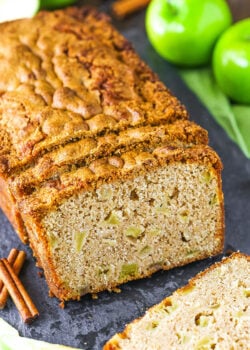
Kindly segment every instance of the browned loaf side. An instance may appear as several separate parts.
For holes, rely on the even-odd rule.
[[[112,26],[106,16],[88,8],[71,8],[52,12],[42,12],[32,19],[21,20],[0,25],[0,91],[0,205],[23,241],[30,244],[39,264],[43,268],[51,293],[63,300],[78,299],[82,295],[112,288],[127,281],[147,276],[160,269],[167,269],[220,253],[223,247],[224,231],[223,196],[221,186],[221,162],[216,153],[208,146],[207,132],[189,120],[185,109],[134,51],[129,43]]]
[[[122,333],[116,335],[104,346],[103,350],[150,350],[154,349],[161,350],[175,349],[182,350],[193,349],[197,350],[208,349],[221,349],[225,350],[238,349],[249,350],[250,337],[250,257],[240,253],[234,253],[233,255],[213,265],[190,280],[189,284],[178,290],[158,304],[149,309],[144,316],[128,325]]]

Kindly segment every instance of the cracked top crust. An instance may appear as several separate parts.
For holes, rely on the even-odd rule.
[[[129,127],[165,124],[180,119],[187,119],[187,113],[185,109],[143,61],[136,54],[127,40],[112,27],[107,16],[88,8],[69,8],[68,10],[51,12],[41,12],[34,18],[0,24],[0,157],[0,174],[6,176],[16,169],[33,162],[34,158],[58,146],[86,137],[124,130]]]
[[[202,144],[206,145],[208,142],[207,132],[199,126],[187,120],[179,120],[174,123],[157,126],[145,126],[137,128],[132,128],[122,131],[118,134],[110,132],[108,135],[96,137],[87,137],[75,142],[69,143],[54,150],[37,159],[32,166],[9,179],[9,183],[12,192],[16,198],[21,197],[30,192],[33,187],[38,187],[51,178],[55,179],[61,174],[83,166],[88,166],[92,161],[105,156],[120,156],[124,151],[134,150],[138,152],[149,151],[161,144],[167,145],[173,147],[180,147],[182,148],[191,147],[197,144]]]

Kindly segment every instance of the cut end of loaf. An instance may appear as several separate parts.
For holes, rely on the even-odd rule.
[[[202,164],[191,164],[173,163],[173,164],[150,171],[133,179],[104,184],[95,191],[85,191],[69,198],[55,210],[47,214],[42,222],[46,236],[50,258],[52,268],[61,282],[61,291],[59,297],[63,299],[78,298],[82,295],[108,289],[127,281],[147,276],[160,269],[168,269],[216,254],[222,250],[223,242],[223,221],[221,207],[220,189],[218,185],[217,174],[213,168]],[[63,289],[71,292],[64,295]]]
[[[128,325],[123,333],[116,335],[104,346],[104,350],[146,350],[156,349],[160,350],[173,349],[190,349],[199,350],[222,349],[248,349],[250,342],[249,323],[250,301],[250,258],[240,253],[235,254],[196,276],[188,285],[180,289],[157,305],[148,310],[144,317]]]

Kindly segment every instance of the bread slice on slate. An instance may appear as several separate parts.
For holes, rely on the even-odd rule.
[[[104,346],[104,350],[166,350],[170,349],[187,350],[193,349],[198,350],[218,349],[229,350],[237,349],[248,350],[250,345],[250,257],[239,252],[234,254],[213,265],[190,280],[189,284],[179,289],[159,304],[149,309],[144,316],[128,325],[122,333],[116,335]]]

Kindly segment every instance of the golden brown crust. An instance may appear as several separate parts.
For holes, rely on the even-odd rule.
[[[6,182],[6,180],[0,177],[0,206],[18,234],[23,243],[27,243],[28,237],[27,238],[27,233],[22,219],[19,211],[17,207],[16,202],[14,198],[8,189],[8,185]]]
[[[1,24],[0,29],[1,55],[0,74],[1,78],[0,85],[1,96],[0,101],[0,137],[7,140],[0,154],[0,173],[7,176],[11,170],[32,162],[34,158],[56,146],[78,139],[112,131],[125,130],[128,126],[157,125],[187,118],[187,111],[159,80],[146,64],[142,62],[126,39],[113,28],[107,17],[92,9],[72,9],[64,11],[42,12],[32,19]]]
[[[112,156],[95,160],[85,167],[81,167],[75,170],[61,174],[57,179],[45,182],[42,186],[20,199],[19,204],[19,208],[24,215],[31,215],[42,218],[48,211],[53,210],[65,199],[83,190],[93,190],[99,187],[104,183],[118,180],[122,181],[140,174],[174,162],[192,163],[205,164],[214,168],[219,179],[222,166],[220,159],[214,151],[208,146],[198,145],[191,148],[176,148],[172,146],[162,146],[150,152],[144,151],[139,152],[133,151],[123,153],[121,156]]]
[[[219,262],[215,263],[208,268],[201,272],[191,279],[190,279],[188,284],[180,288],[173,293],[175,294],[179,294],[187,292],[185,291],[191,289],[196,285],[197,281],[202,279],[202,277],[212,270],[213,270],[218,267],[218,266],[223,265],[228,263],[228,261],[241,258],[246,259],[249,263],[250,261],[250,256],[240,252],[235,252],[235,253]],[[120,350],[119,342],[122,338],[123,339],[129,338],[130,329],[133,324],[137,322],[142,318],[138,318],[133,321],[129,324],[126,327],[123,332],[115,334],[108,342],[104,345],[103,350]],[[165,299],[161,301],[158,305],[169,305],[167,301],[171,298],[170,297],[166,297]],[[149,312],[155,308],[155,306],[153,306],[147,311]]]
[[[54,179],[64,172],[68,172],[77,167],[87,166],[90,162],[103,156],[120,155],[126,151],[133,150],[139,152],[152,149],[161,144],[168,145],[174,147],[190,147],[196,144],[202,144],[206,145],[208,142],[207,132],[205,130],[193,123],[185,120],[186,121],[178,121],[172,124],[155,127],[148,126],[137,128],[132,128],[121,132],[117,135],[111,132],[107,136],[87,138],[62,146],[38,159],[34,165],[21,173],[11,177],[9,183],[12,192],[16,198],[22,197],[27,193],[31,193],[31,188],[38,187],[43,182],[53,177]]]

